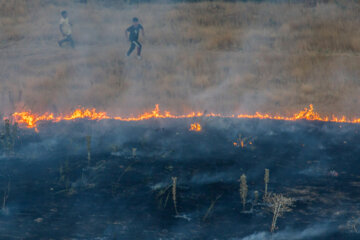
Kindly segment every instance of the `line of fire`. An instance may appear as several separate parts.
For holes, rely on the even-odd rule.
[[[52,113],[37,114],[30,111],[26,111],[16,112],[12,114],[12,119],[19,124],[28,128],[36,128],[39,123],[48,121],[53,122],[67,121],[79,119],[99,120],[112,119],[122,121],[140,121],[150,119],[178,119],[185,118],[208,117],[233,118],[262,119],[266,119],[290,121],[303,120],[328,122],[349,123],[360,123],[360,118],[349,119],[345,116],[338,117],[334,116],[322,116],[314,110],[314,108],[312,104],[290,117],[269,114],[256,112],[255,114],[247,114],[225,115],[215,113],[193,112],[182,115],[177,115],[173,114],[168,111],[161,112],[158,104],[156,104],[155,108],[151,111],[132,117],[111,116],[106,112],[97,111],[95,108],[87,109],[89,108],[79,108],[68,114],[64,114],[56,115]],[[194,123],[189,130],[196,131],[201,131],[201,127],[199,123]],[[9,118],[4,117],[4,120]]]

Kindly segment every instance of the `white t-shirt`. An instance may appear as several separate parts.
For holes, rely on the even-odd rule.
[[[60,20],[60,25],[62,30],[65,35],[71,35],[72,31],[71,32],[71,27],[69,23],[69,19],[67,18],[63,18],[63,16]]]

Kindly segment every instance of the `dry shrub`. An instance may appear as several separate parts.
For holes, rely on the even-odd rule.
[[[273,215],[270,231],[273,232],[277,229],[277,221],[279,217],[283,217],[283,215],[287,212],[291,212],[294,205],[294,199],[292,198],[287,197],[281,194],[271,194],[266,198],[266,202],[268,203],[268,209]]]

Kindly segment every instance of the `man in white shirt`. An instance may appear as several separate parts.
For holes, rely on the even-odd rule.
[[[73,40],[71,35],[72,33],[71,29],[71,25],[69,22],[68,15],[66,11],[62,11],[61,14],[61,16],[59,28],[64,38],[58,42],[59,46],[61,47],[63,43],[68,42],[69,42],[72,48],[76,47],[75,46],[75,44]]]

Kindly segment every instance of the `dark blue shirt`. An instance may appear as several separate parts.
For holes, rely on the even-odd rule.
[[[126,29],[128,30],[125,31],[129,32],[129,40],[132,41],[137,41],[138,39],[140,30],[144,28],[143,27],[141,24],[137,24],[139,25],[136,27],[133,25]]]

